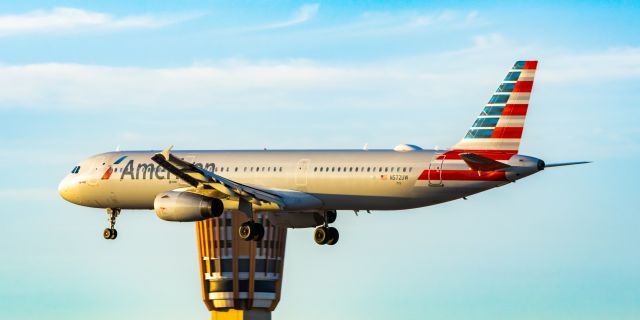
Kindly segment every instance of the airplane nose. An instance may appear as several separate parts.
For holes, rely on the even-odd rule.
[[[77,193],[75,189],[74,183],[69,177],[65,177],[60,183],[58,187],[58,192],[62,198],[69,202],[73,203],[77,203]]]

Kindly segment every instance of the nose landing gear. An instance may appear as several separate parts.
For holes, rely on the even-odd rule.
[[[108,240],[115,240],[117,237],[117,231],[115,228],[116,217],[120,214],[120,209],[116,208],[107,208],[107,213],[109,218],[110,226],[110,227],[105,229],[103,232],[103,237]]]

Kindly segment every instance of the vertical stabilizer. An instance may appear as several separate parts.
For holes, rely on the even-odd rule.
[[[507,75],[475,121],[463,139],[451,148],[454,150],[498,151],[514,154],[518,152],[528,106],[538,61],[517,61]]]

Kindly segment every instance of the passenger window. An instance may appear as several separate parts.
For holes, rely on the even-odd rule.
[[[388,172],[388,167],[385,167],[384,170],[384,172]]]
[[[356,167],[355,170],[355,172],[358,172],[358,167]]]
[[[390,169],[390,172],[393,172],[394,170],[394,169],[392,166]]]
[[[338,166],[337,171],[340,172],[341,170],[340,166],[339,168]]]
[[[350,167],[349,170],[349,172],[352,172],[353,171],[353,167]]]
[[[379,170],[377,171],[382,172],[382,169],[384,168],[380,167],[379,166]]]
[[[283,168],[282,167],[278,168],[281,170],[279,170],[281,173]]]
[[[238,172],[238,167],[235,167],[235,172]]]
[[[332,167],[331,170],[333,173],[335,171],[335,167]]]
[[[403,172],[406,172],[406,167],[404,167],[403,170]]]
[[[323,167],[320,167],[320,172],[323,172]]]
[[[370,172],[370,167],[367,167],[367,172]]]

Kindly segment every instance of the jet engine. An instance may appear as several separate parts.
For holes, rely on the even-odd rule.
[[[189,192],[183,191],[169,191],[158,194],[154,201],[154,210],[159,218],[168,221],[188,222],[199,221],[220,216],[224,209],[224,205],[220,199],[212,198]]]

